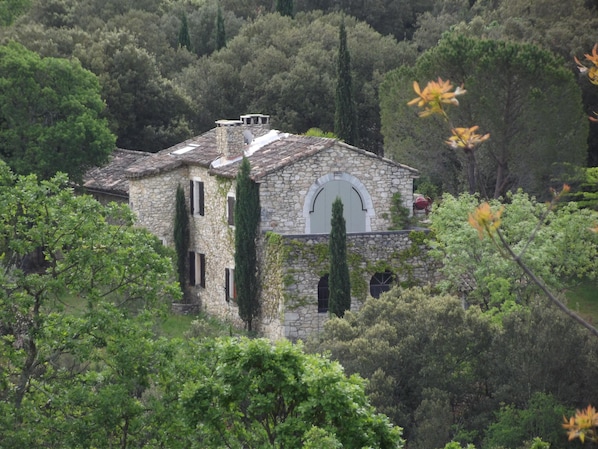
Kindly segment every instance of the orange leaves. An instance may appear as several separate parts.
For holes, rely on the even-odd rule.
[[[458,87],[453,90],[453,84],[448,80],[443,80],[439,77],[437,81],[429,81],[422,91],[418,82],[414,80],[413,87],[417,97],[407,103],[408,107],[416,105],[424,110],[419,112],[419,117],[425,117],[437,114],[442,115],[448,122],[447,107],[450,105],[458,106],[459,102],[456,97],[467,92],[462,86]],[[466,151],[471,151],[478,145],[489,138],[489,134],[481,135],[476,133],[480,126],[474,126],[469,128],[451,128],[452,136],[445,143],[455,149],[460,148]]]
[[[457,106],[459,103],[456,97],[467,92],[459,86],[452,92],[453,86],[449,80],[444,81],[440,78],[436,81],[430,81],[422,91],[418,82],[414,81],[413,86],[415,93],[419,96],[407,103],[410,106],[416,105],[424,110],[419,113],[419,117],[426,117],[435,114],[439,114],[446,117],[446,113],[445,109],[447,105],[453,105]]]
[[[580,62],[578,58],[574,56],[574,60],[580,72],[587,74],[588,79],[593,85],[598,85],[598,42],[593,48],[591,54],[584,54],[586,60],[590,62],[592,65],[588,67]],[[594,116],[588,116],[589,120],[593,122],[598,122],[598,113],[593,112]]]
[[[595,44],[592,50],[592,54],[584,54],[586,60],[593,64],[589,67],[588,67],[580,62],[577,57],[573,57],[581,73],[586,73],[590,82],[593,84],[598,85],[598,44]]]
[[[575,415],[567,420],[566,416],[564,419],[563,428],[567,430],[568,438],[570,441],[578,437],[583,444],[586,438],[591,441],[598,441],[596,430],[598,426],[598,414],[593,406],[588,405],[587,409],[581,410],[577,410]]]
[[[473,213],[469,214],[468,221],[478,232],[478,233],[481,240],[486,232],[491,238],[500,225],[501,221],[501,217],[504,207],[502,207],[497,211],[493,212],[489,203],[485,202],[478,206]]]
[[[474,126],[470,128],[454,128],[451,130],[452,136],[445,142],[454,149],[461,148],[465,150],[473,150],[478,145],[489,138],[490,134],[481,135],[476,133],[480,126]]]

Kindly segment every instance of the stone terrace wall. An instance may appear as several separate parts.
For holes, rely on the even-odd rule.
[[[287,338],[292,340],[303,339],[315,332],[319,332],[328,318],[328,313],[318,313],[317,287],[321,277],[329,272],[328,243],[328,235],[280,235],[271,233],[266,235],[262,271],[266,275],[262,295],[262,317],[260,330],[270,338]],[[432,282],[436,277],[435,264],[428,258],[424,231],[390,231],[388,232],[347,234],[348,261],[351,274],[352,292],[352,310],[358,310],[369,295],[369,285],[372,275],[389,270],[395,274],[399,285],[425,285]]]

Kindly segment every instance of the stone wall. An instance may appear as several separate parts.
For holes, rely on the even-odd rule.
[[[355,151],[340,142],[333,147],[265,176],[260,182],[260,197],[262,209],[262,230],[270,230],[282,234],[299,234],[308,232],[307,223],[307,211],[310,205],[305,205],[311,189],[331,177],[347,175],[363,185],[372,200],[374,211],[368,211],[372,232],[387,231],[390,226],[390,207],[393,194],[397,192],[401,193],[404,206],[412,210],[414,173],[407,169],[361,151]]]
[[[238,309],[234,301],[226,301],[225,288],[225,268],[234,269],[234,227],[227,224],[227,197],[235,194],[235,184],[233,180],[211,176],[204,167],[190,167],[189,180],[204,182],[204,215],[193,214],[190,221],[191,245],[190,251],[205,254],[205,288],[197,286],[195,290],[201,303],[202,310],[225,321],[233,322],[238,325],[243,324],[238,316]]]
[[[321,331],[325,322],[328,318],[328,313],[318,313],[317,287],[321,277],[329,272],[328,235],[288,235],[268,234],[265,238],[265,248],[262,271],[268,274],[267,283],[262,295],[262,307],[263,313],[260,329],[271,338],[303,339],[315,332]],[[395,274],[397,283],[404,286],[425,285],[433,282],[436,277],[435,264],[429,259],[425,242],[426,235],[425,231],[388,231],[390,232],[347,234],[347,257],[351,276],[352,310],[358,310],[369,295],[369,284],[373,275],[388,270]]]
[[[129,205],[136,215],[138,220],[138,224],[146,228],[169,246],[174,247],[174,239],[173,230],[176,202],[176,191],[179,184],[185,189],[188,196],[188,171],[186,166],[178,169],[155,176],[141,178],[129,179]]]

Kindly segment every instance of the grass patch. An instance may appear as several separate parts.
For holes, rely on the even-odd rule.
[[[158,332],[162,335],[169,338],[183,338],[188,331],[189,333],[193,321],[198,319],[198,317],[191,315],[169,314],[166,318],[159,323]]]
[[[593,324],[598,324],[598,281],[585,281],[579,285],[568,290],[566,294],[568,305],[568,307],[576,312]]]
[[[183,338],[194,337],[199,338],[218,337],[247,335],[244,331],[236,328],[230,324],[204,314],[196,315],[191,315],[169,314],[166,318],[159,323],[158,330],[159,334],[169,338]]]

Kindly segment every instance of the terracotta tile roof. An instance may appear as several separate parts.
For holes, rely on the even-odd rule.
[[[116,194],[117,195],[128,196],[129,190],[129,184],[125,176],[125,170],[132,164],[147,158],[152,154],[145,152],[120,149],[115,149],[111,155],[110,160],[105,166],[93,168],[86,172],[83,178],[83,186],[86,190],[100,192]]]
[[[139,161],[127,169],[125,174],[129,178],[136,178],[154,175],[174,169],[184,164],[210,167],[210,174],[231,178],[235,178],[240,164],[240,159],[218,165],[221,155],[217,149],[215,128],[212,130],[162,151],[148,158]],[[249,156],[252,170],[252,178],[256,180],[297,161],[315,154],[336,144],[344,146],[358,153],[382,160],[387,163],[402,167],[417,174],[417,170],[378,156],[373,153],[351,146],[330,138],[317,137],[279,133],[278,139],[265,144]]]
[[[189,139],[174,146],[151,155],[152,157],[140,160],[130,166],[125,172],[126,178],[137,178],[154,175],[164,172],[172,170],[184,164],[193,165],[197,165],[209,167],[210,163],[220,155],[217,149],[216,142],[216,135],[215,128],[203,134]],[[178,151],[184,151],[185,152],[178,154],[171,154]],[[192,150],[186,151],[190,146]]]
[[[310,156],[334,145],[336,141],[333,139],[286,134],[280,134],[279,139],[265,145],[250,155],[249,159],[251,163],[251,176],[255,181],[283,167]],[[219,166],[210,169],[210,174],[231,178],[235,178],[241,161],[240,159],[233,162]]]

